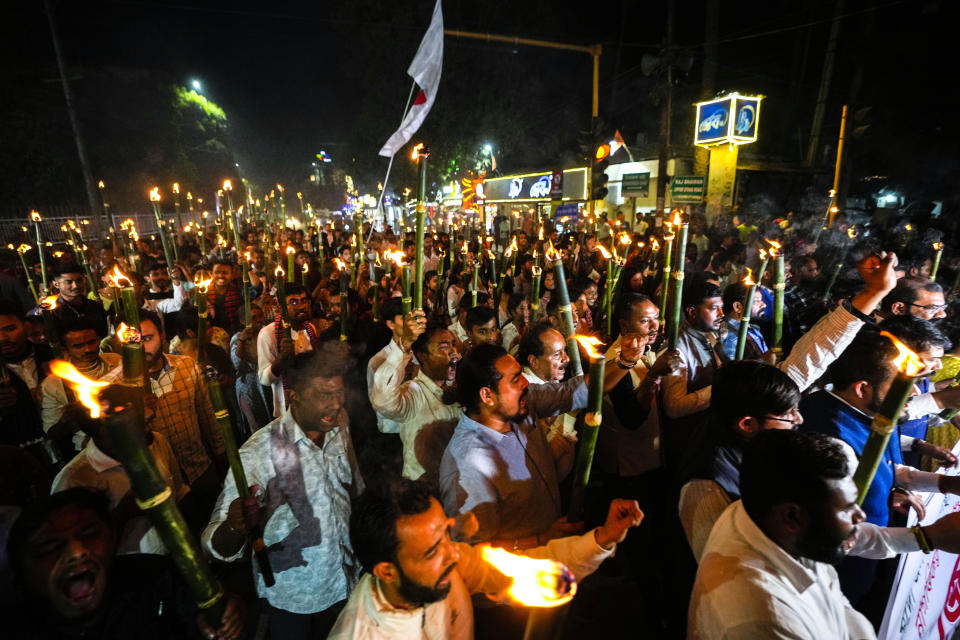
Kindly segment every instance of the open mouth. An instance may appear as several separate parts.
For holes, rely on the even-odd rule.
[[[82,604],[89,601],[95,595],[97,580],[97,572],[90,568],[83,568],[72,572],[63,580],[61,587],[62,593],[74,604]]]

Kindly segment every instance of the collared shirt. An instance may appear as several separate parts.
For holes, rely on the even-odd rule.
[[[157,404],[151,428],[164,434],[170,442],[188,482],[193,482],[207,470],[211,463],[210,454],[222,455],[224,451],[222,439],[216,423],[205,382],[194,360],[187,356],[164,354],[164,365],[158,377],[151,376],[152,391],[157,397]]]
[[[349,536],[350,501],[362,491],[363,485],[350,436],[346,411],[341,411],[338,425],[325,435],[322,446],[318,446],[306,436],[288,409],[283,415],[255,433],[239,450],[249,485],[259,485],[263,492],[260,498],[265,523],[263,535],[276,581],[271,588],[266,587],[256,562],[252,563],[258,594],[273,606],[293,613],[308,614],[322,611],[347,597],[359,578],[360,569],[353,552]],[[203,545],[217,559],[232,562],[243,557],[243,548],[230,558],[220,555],[212,545],[213,534],[226,519],[229,506],[238,496],[232,474],[228,473],[211,518],[201,537]]]
[[[513,422],[508,433],[500,433],[463,414],[445,451],[440,465],[440,487],[445,512],[451,516],[472,511],[480,524],[475,541],[531,536],[545,531],[560,517],[560,503],[558,483],[552,455],[542,430],[535,425],[539,417],[550,416],[587,406],[587,388],[581,375],[565,382],[528,386],[527,394],[528,415],[519,422]]]
[[[803,558],[795,558],[766,536],[747,513],[739,500],[725,510],[716,523],[704,550],[690,602],[687,637],[696,640],[732,640],[760,638],[796,638],[854,640],[877,637],[869,621],[852,607],[841,591],[837,573],[833,566]]]
[[[735,360],[739,337],[740,321],[728,316],[724,321],[725,326],[721,336],[720,343],[724,356],[729,360]],[[768,350],[763,334],[757,326],[751,323],[747,327],[747,333],[744,354],[745,359],[755,358],[760,356]]]
[[[467,640],[474,637],[473,613],[470,595],[482,593],[494,595],[508,587],[511,581],[483,560],[479,549],[465,543],[456,543],[459,558],[456,568],[451,575],[451,589],[443,600],[413,609],[399,609],[392,606],[385,597],[377,579],[365,573],[329,635],[330,640],[406,640],[415,639],[440,640],[449,638]],[[604,549],[596,543],[594,529],[583,535],[552,540],[547,545],[518,552],[528,557],[553,559],[567,566],[579,581],[591,573],[614,551]]]
[[[61,378],[50,375],[41,382],[41,417],[44,433],[48,432],[53,426],[61,421],[64,412],[70,401],[67,395],[66,389]],[[121,377],[122,372],[120,355],[111,353],[100,353],[98,367],[92,372],[83,372],[86,377],[96,380],[114,381]],[[73,439],[77,451],[81,450],[82,444],[86,437],[82,432],[76,432]]]
[[[279,417],[284,413],[286,406],[282,377],[274,375],[272,366],[279,356],[279,350],[276,338],[276,323],[270,322],[261,329],[257,337],[257,346],[259,379],[261,384],[271,387],[273,395],[273,417]],[[304,331],[295,330],[291,326],[290,330],[295,354],[311,351],[313,347],[309,335]]]
[[[268,394],[259,380],[256,364],[248,361],[242,357],[240,352],[243,347],[240,341],[241,331],[231,336],[230,347],[230,358],[236,372],[235,391],[240,412],[239,421],[239,428],[244,439],[267,424],[271,421],[273,408],[272,399],[268,399]]]
[[[387,358],[387,349],[382,349],[371,357],[367,365],[366,378],[368,391],[374,389],[374,373],[383,365]],[[400,426],[397,422],[386,417],[374,407],[377,417],[377,423],[378,429],[381,433],[390,434],[399,434],[400,430]],[[391,343],[394,338],[391,337]]]
[[[578,412],[574,411],[549,417],[542,417],[537,420],[537,424],[543,430],[548,442],[552,442],[554,438],[561,435],[576,443],[577,437],[575,426]],[[522,374],[527,381],[532,385],[547,384],[547,381],[541,378],[528,366],[522,367]]]
[[[378,355],[382,354],[386,357],[373,374],[373,381],[369,393],[371,404],[378,413],[398,424],[398,430],[403,446],[403,477],[417,479],[426,473],[431,479],[436,480],[439,459],[462,412],[459,404],[443,404],[443,390],[420,369],[414,379],[404,382],[404,373],[413,353],[403,351],[392,339]],[[440,445],[434,445],[438,438]]]
[[[467,341],[468,335],[466,331],[458,319],[457,321],[447,327],[448,329],[454,336],[458,342],[463,343]]]
[[[92,488],[102,491],[108,496],[112,510],[132,491],[130,479],[121,462],[107,455],[90,439],[82,451],[75,456],[59,473],[53,481],[51,493],[55,493],[79,486]],[[166,549],[159,535],[144,515],[138,515],[125,522],[118,546],[118,554],[140,553],[167,554]],[[166,485],[171,488],[173,497],[178,503],[189,491],[188,486],[184,483],[171,446],[162,434],[154,432],[149,449],[159,472]]]

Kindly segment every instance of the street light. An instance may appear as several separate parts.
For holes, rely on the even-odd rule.
[[[201,91],[201,84],[199,80],[195,79],[191,81],[191,87],[196,91]]]
[[[492,145],[490,144],[485,144],[483,148],[484,153],[488,155],[492,154]]]

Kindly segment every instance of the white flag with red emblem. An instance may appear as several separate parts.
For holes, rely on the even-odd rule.
[[[443,19],[441,7],[441,0],[437,0],[434,9],[429,27],[408,70],[408,74],[412,77],[420,89],[411,107],[406,114],[399,128],[388,140],[379,152],[380,156],[391,157],[412,138],[423,122],[430,110],[436,97],[441,75],[443,55]]]

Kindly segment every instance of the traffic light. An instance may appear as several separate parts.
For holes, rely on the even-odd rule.
[[[609,178],[605,172],[609,164],[610,146],[608,141],[610,136],[606,136],[606,142],[603,137],[595,136],[594,139],[596,142],[594,146],[595,151],[591,161],[591,200],[604,200],[608,192],[607,183]]]

